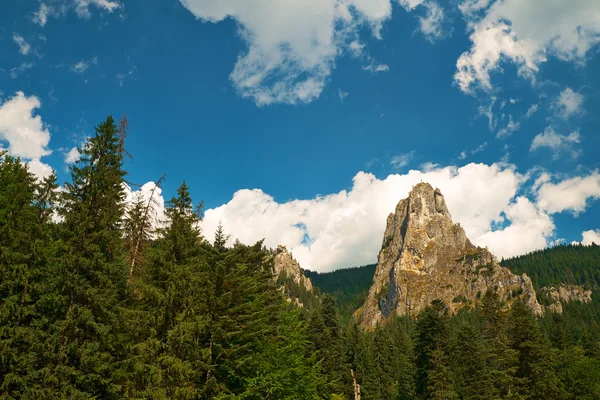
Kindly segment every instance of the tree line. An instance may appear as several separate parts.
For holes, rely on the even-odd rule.
[[[436,301],[414,320],[403,318],[393,319],[373,332],[363,332],[351,321],[341,321],[334,297],[324,294],[306,294],[288,282],[287,291],[297,292],[307,307],[296,308],[273,276],[272,255],[263,243],[227,245],[227,236],[221,226],[210,240],[199,228],[203,203],[194,203],[184,182],[166,206],[166,222],[154,229],[152,199],[140,196],[131,204],[126,203],[124,166],[126,123],[118,125],[110,116],[95,128],[95,133],[81,149],[81,159],[71,167],[71,179],[60,191],[55,176],[37,181],[24,164],[4,151],[0,157],[0,399],[356,399],[547,399],[600,399],[600,352],[597,338],[585,332],[574,333],[562,316],[551,316],[550,331],[520,302],[509,311],[492,291],[484,296],[482,307],[451,317],[443,303]]]

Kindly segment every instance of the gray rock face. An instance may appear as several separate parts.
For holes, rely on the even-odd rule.
[[[293,279],[296,284],[301,285],[308,291],[313,291],[312,282],[303,273],[298,262],[295,260],[285,246],[279,245],[274,251],[274,276],[277,280],[280,276],[284,275]]]
[[[524,274],[519,276],[500,266],[496,258],[487,249],[474,246],[467,237],[462,227],[453,223],[442,193],[427,183],[422,183],[415,186],[407,198],[400,201],[396,207],[395,212],[389,215],[372,287],[364,304],[355,314],[355,319],[364,329],[372,329],[390,315],[415,315],[437,298],[448,304],[450,312],[456,312],[463,307],[475,305],[488,289],[496,290],[501,297],[510,303],[518,296],[537,314],[542,314],[542,306],[538,303],[530,278]]]
[[[563,311],[562,303],[566,302],[579,301],[583,303],[591,302],[592,298],[592,291],[586,289],[581,286],[571,285],[562,285],[558,286],[544,287],[539,291],[554,302],[547,307],[548,312],[549,311],[557,313],[562,313]]]

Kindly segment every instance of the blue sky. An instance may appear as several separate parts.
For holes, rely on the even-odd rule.
[[[209,238],[220,219],[234,238],[247,242],[265,237],[267,245],[286,244],[306,268],[323,270],[374,262],[387,215],[414,184],[424,179],[442,188],[455,220],[460,221],[473,241],[501,256],[520,254],[558,241],[600,241],[600,118],[600,4],[593,0],[469,0],[457,1],[417,0],[261,0],[242,2],[231,0],[20,0],[4,4],[0,19],[0,145],[29,162],[31,170],[43,176],[52,167],[62,182],[68,179],[67,165],[78,157],[75,148],[93,132],[93,126],[110,114],[118,118],[126,113],[132,130],[126,144],[134,160],[127,165],[130,182],[144,184],[167,174],[161,195],[168,200],[182,180],[186,180],[196,200],[204,199],[207,211],[203,229]]]

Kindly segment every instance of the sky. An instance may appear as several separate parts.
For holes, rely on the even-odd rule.
[[[251,243],[264,238],[267,246],[287,245],[304,269],[327,271],[376,262],[387,216],[416,183],[425,181],[442,190],[451,213],[475,244],[485,246],[502,259],[561,243],[600,243],[600,2],[594,0],[15,0],[3,4],[0,14],[0,147],[23,159],[38,177],[55,171],[61,183],[69,180],[69,166],[79,159],[78,149],[108,115],[127,116],[131,130],[127,139],[129,188],[147,196],[160,176],[167,175],[158,195],[157,216],[185,179],[196,202],[204,200],[203,234],[211,240],[219,220],[233,240]]]

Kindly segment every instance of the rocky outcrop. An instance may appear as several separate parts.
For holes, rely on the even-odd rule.
[[[274,275],[275,279],[285,276],[292,279],[297,284],[304,287],[305,290],[312,291],[312,283],[310,279],[305,276],[299,264],[285,246],[280,245],[273,251],[274,255]]]
[[[563,313],[563,307],[561,303],[577,301],[584,303],[590,302],[592,299],[592,291],[586,289],[581,286],[571,285],[561,285],[557,286],[545,287],[540,290],[540,294],[552,302],[547,308],[548,311],[559,313]]]
[[[495,257],[485,248],[477,247],[470,242],[461,226],[453,223],[442,193],[427,183],[420,183],[414,187],[407,198],[400,201],[396,207],[395,212],[389,215],[372,287],[363,306],[355,312],[355,319],[363,328],[371,329],[390,315],[415,315],[436,299],[441,299],[448,305],[450,312],[457,312],[460,308],[474,306],[488,289],[496,290],[501,297],[510,303],[518,296],[537,314],[542,314],[542,306],[538,303],[530,278],[526,275],[516,275],[500,265]]]

